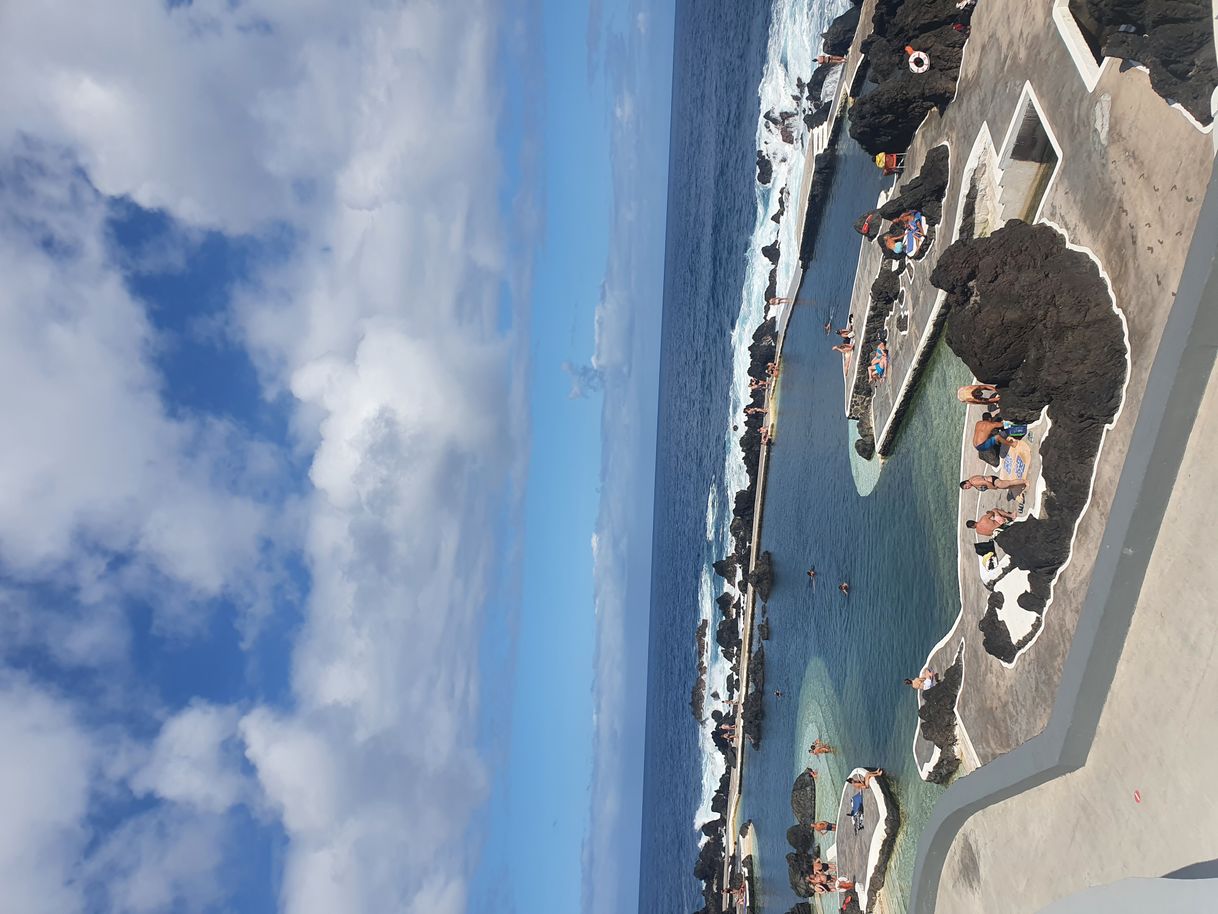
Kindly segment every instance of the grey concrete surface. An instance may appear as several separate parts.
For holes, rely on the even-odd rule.
[[[1133,874],[1158,875],[1209,857],[1218,832],[1211,801],[1189,806],[1183,818],[1173,797],[1170,820],[1159,804],[1157,815],[1110,828],[1109,816],[1128,819],[1131,809],[1142,810],[1129,774],[1158,786],[1168,771],[1185,786],[1213,767],[1213,747],[1194,742],[1214,739],[1213,625],[1204,609],[1214,578],[1213,558],[1195,546],[1194,516],[1183,508],[1205,507],[1196,491],[1205,489],[1218,400],[1211,374],[1218,345],[1218,277],[1214,273],[1218,223],[1218,181],[1212,178],[1199,225],[1151,371],[1096,562],[1051,716],[1043,732],[954,784],[938,805],[920,840],[912,890],[911,912],[984,910],[976,896],[1011,878],[1030,894],[1005,893],[992,911],[1025,911],[1086,886]],[[1103,746],[1108,754],[1107,768],[1092,764],[1091,753]],[[1035,867],[1047,867],[1031,880],[1027,856]],[[1118,802],[1110,791],[1128,789]],[[1081,778],[1065,779],[1082,767]],[[1005,844],[1007,857],[993,853]]]

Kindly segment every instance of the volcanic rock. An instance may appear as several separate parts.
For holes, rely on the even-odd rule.
[[[988,237],[960,240],[944,251],[930,279],[947,293],[947,344],[980,380],[1003,388],[1003,416],[1014,422],[1034,422],[1047,407],[1052,429],[1041,444],[1042,477],[1047,488],[1041,514],[1005,528],[995,539],[1017,568],[1030,572],[1030,593],[1020,598],[1020,606],[1041,613],[1054,576],[1068,558],[1075,525],[1090,495],[1092,469],[1106,428],[1119,410],[1126,378],[1128,353],[1123,324],[1114,309],[1108,288],[1094,261],[1085,253],[1067,248],[1064,238],[1051,227],[1012,221]],[[997,633],[987,638],[986,649],[996,656],[1011,660],[1017,647]]]

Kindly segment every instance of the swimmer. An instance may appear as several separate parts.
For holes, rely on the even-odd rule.
[[[849,592],[849,585],[846,581],[839,584],[839,591],[843,594],[848,596]]]

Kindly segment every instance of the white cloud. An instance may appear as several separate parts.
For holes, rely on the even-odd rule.
[[[202,811],[218,814],[226,811],[242,799],[247,787],[239,768],[241,751],[235,742],[238,714],[234,709],[195,702],[166,721],[153,745],[149,759],[130,779],[131,787],[138,794],[151,794],[166,800],[187,805]]]
[[[67,705],[22,681],[0,681],[0,808],[5,812],[0,827],[0,877],[6,909],[27,914],[70,914],[84,907],[80,889],[70,878],[88,837],[83,822],[87,810],[92,772],[96,760],[92,744],[77,723]]]
[[[0,494],[0,549],[9,572],[24,581],[64,575],[88,603],[112,597],[111,556],[128,553],[137,561],[123,571],[124,587],[151,588],[150,576],[182,585],[188,595],[203,598],[219,595],[253,574],[267,520],[265,507],[235,491],[241,484],[229,468],[248,449],[223,422],[171,418],[159,395],[160,380],[150,363],[157,342],[143,311],[108,260],[105,241],[105,203],[78,172],[70,155],[21,141],[5,147],[0,184],[0,268],[7,280],[0,288],[0,405],[10,440],[22,443],[0,453],[0,471],[8,483]]]
[[[132,817],[110,832],[89,857],[82,874],[106,899],[105,910],[114,914],[140,914],[169,911],[198,912],[214,910],[214,905],[228,894],[229,888],[219,876],[228,834],[224,818],[209,814],[198,814],[181,806],[166,805]]]
[[[503,293],[527,291],[532,235],[509,232],[499,214],[505,180],[499,145],[498,3],[427,0],[405,4],[203,0],[176,8],[151,0],[94,8],[53,1],[5,6],[0,15],[0,77],[14,90],[0,96],[0,155],[15,172],[0,184],[0,208],[11,216],[0,232],[0,398],[16,448],[1,456],[0,551],[20,581],[69,580],[81,606],[61,617],[77,642],[52,654],[59,663],[84,660],[94,645],[114,659],[126,652],[125,622],[114,606],[134,593],[153,601],[160,615],[181,624],[195,600],[224,595],[259,600],[279,553],[300,545],[312,580],[293,663],[293,701],[287,709],[253,708],[238,723],[233,710],[195,704],[169,719],[128,782],[157,805],[101,839],[88,866],[113,873],[106,894],[115,909],[141,911],[218,898],[225,811],[242,802],[273,811],[288,833],[280,898],[287,912],[463,911],[473,858],[466,831],[487,790],[487,771],[476,744],[480,703],[479,636],[524,470],[527,311]],[[159,341],[104,244],[105,195],[127,195],[141,206],[162,208],[186,230],[287,231],[293,250],[236,293],[233,331],[252,352],[266,398],[291,397],[293,445],[309,456],[311,492],[287,507],[266,494],[284,460],[228,424],[167,409],[152,356]],[[10,600],[0,625],[35,643],[26,609]],[[257,773],[257,799],[232,761],[238,744]],[[88,607],[108,607],[110,625],[84,627]],[[81,848],[64,839],[65,861]]]

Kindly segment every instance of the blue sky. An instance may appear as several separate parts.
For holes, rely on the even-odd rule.
[[[0,771],[0,873],[9,903],[24,912],[463,912],[491,902],[522,911],[620,910],[636,903],[646,611],[672,36],[672,5],[646,0],[603,2],[348,3],[204,0],[168,5],[150,0],[100,9],[59,2],[10,6],[0,13],[0,74],[13,89],[0,105],[0,395],[9,426],[0,509]]]

